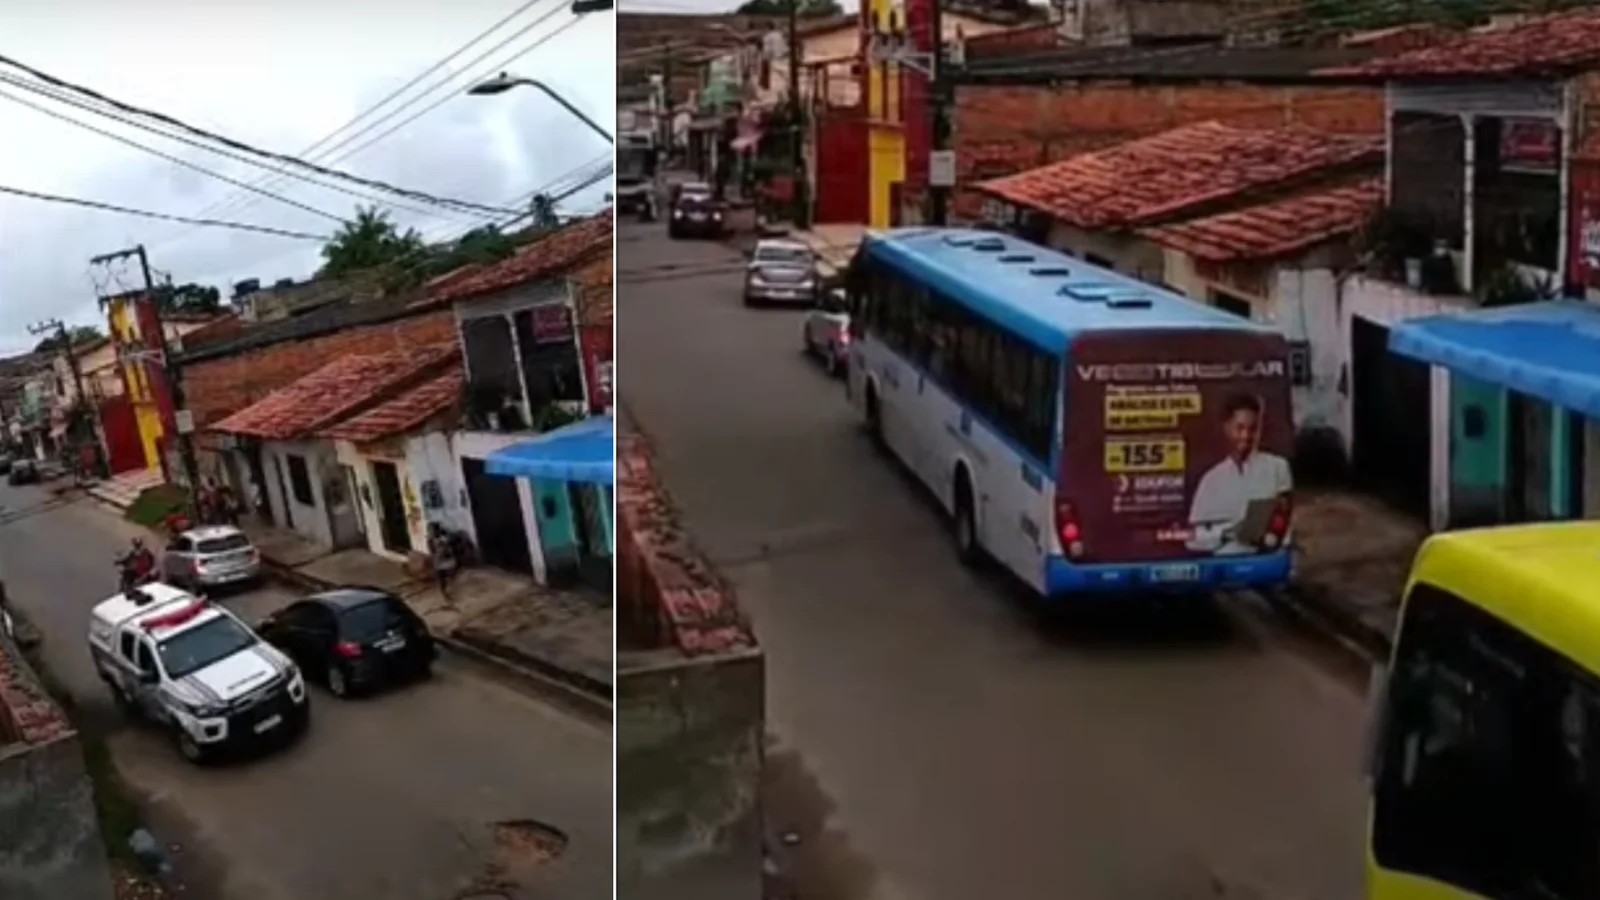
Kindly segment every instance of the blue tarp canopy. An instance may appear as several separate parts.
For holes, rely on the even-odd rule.
[[[585,419],[491,453],[486,460],[486,469],[490,474],[533,479],[602,484],[612,485],[614,478],[615,438],[613,417],[607,415]]]
[[[1421,318],[1402,322],[1390,327],[1389,347],[1392,352],[1535,397],[1593,418],[1600,418],[1600,308],[1579,300],[1559,300]]]

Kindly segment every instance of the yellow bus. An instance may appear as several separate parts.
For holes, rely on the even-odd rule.
[[[1370,768],[1371,799],[1367,866],[1368,900],[1595,900],[1600,897],[1600,523],[1572,522],[1461,531],[1433,536],[1420,549],[1409,578],[1392,659],[1373,699],[1377,710]]]

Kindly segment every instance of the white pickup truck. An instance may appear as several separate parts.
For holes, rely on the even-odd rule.
[[[227,609],[170,585],[155,582],[112,597],[93,607],[87,641],[98,673],[120,707],[169,731],[182,757],[199,764],[222,751],[298,736],[309,725],[310,705],[304,680],[298,667],[282,653],[265,642]]]

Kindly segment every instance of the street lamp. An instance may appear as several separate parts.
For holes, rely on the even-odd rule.
[[[570,102],[550,87],[539,80],[510,75],[504,72],[469,88],[466,94],[476,96],[488,96],[500,94],[517,87],[526,86],[536,88],[557,102],[570,113],[609,143],[614,145],[614,138],[599,125]]]

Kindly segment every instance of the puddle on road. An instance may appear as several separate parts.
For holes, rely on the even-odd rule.
[[[849,836],[831,824],[836,807],[798,752],[781,749],[776,739],[769,735],[763,779],[766,872],[762,900],[863,900],[873,895],[879,877],[875,865],[851,845]]]

